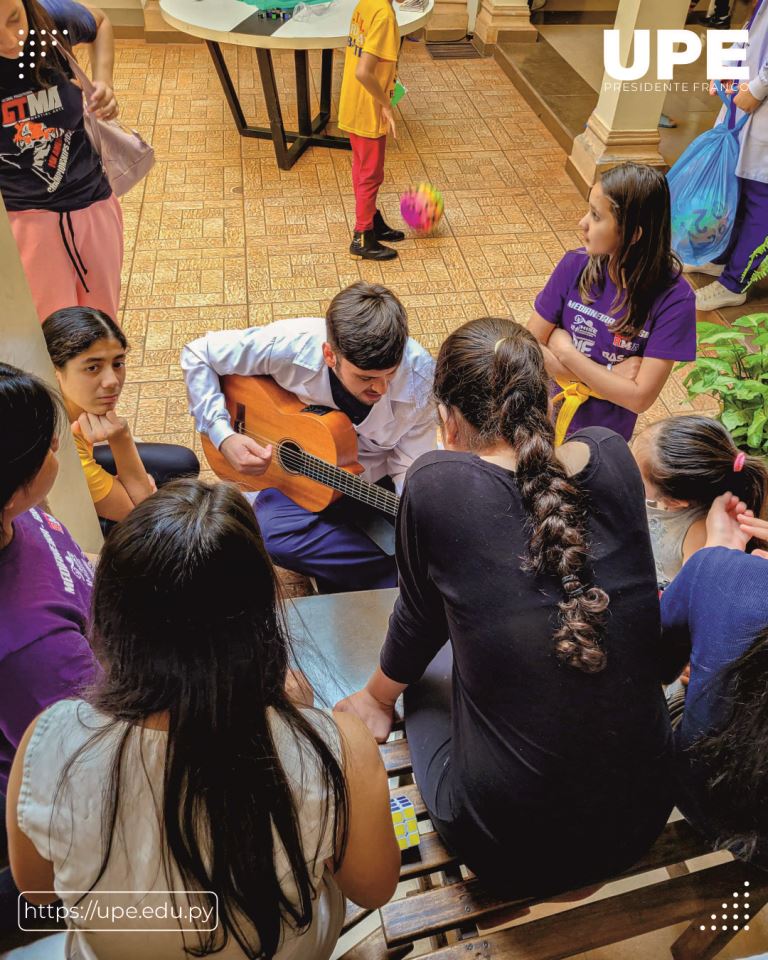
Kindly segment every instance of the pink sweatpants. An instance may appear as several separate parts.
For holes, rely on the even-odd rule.
[[[387,135],[376,138],[369,138],[350,133],[349,137],[352,148],[352,176],[355,199],[355,210],[356,216],[355,231],[366,231],[371,229],[377,206],[377,195],[384,178],[384,163]]]
[[[123,221],[120,203],[115,194],[84,209],[62,214],[44,210],[9,212],[8,216],[37,312],[41,323],[55,310],[71,306],[89,306],[102,310],[115,320],[118,314],[123,256]]]

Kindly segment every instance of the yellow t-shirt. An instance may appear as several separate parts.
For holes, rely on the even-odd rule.
[[[112,489],[115,478],[96,462],[93,456],[93,447],[79,434],[74,434],[74,441],[93,502],[97,503],[105,498]]]
[[[387,133],[387,124],[382,120],[380,106],[355,76],[358,61],[364,51],[380,58],[375,73],[388,98],[393,96],[400,42],[396,17],[390,0],[360,0],[353,13],[346,52],[340,97],[338,124],[341,129],[364,137],[377,138]]]

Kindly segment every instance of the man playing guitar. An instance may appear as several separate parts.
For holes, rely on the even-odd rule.
[[[364,469],[363,478],[401,492],[407,469],[416,458],[436,446],[436,422],[431,397],[434,363],[428,351],[409,336],[405,309],[390,290],[360,281],[339,292],[330,305],[325,318],[286,319],[246,330],[212,332],[183,347],[181,359],[190,405],[198,431],[205,434],[234,469],[243,474],[260,475],[268,469],[273,453],[272,445],[264,446],[233,429],[218,378],[227,374],[267,375],[306,404],[342,410],[354,425],[358,440],[358,460]],[[366,531],[371,509],[344,496],[320,513],[310,513],[273,487],[260,492],[254,506],[269,554],[277,564],[315,578],[323,592],[391,587],[397,584],[395,559],[390,548],[380,546]]]

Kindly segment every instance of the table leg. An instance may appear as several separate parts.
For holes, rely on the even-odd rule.
[[[315,118],[311,118],[308,60],[307,50],[295,50],[295,67],[299,132],[285,131],[271,54],[268,48],[257,48],[257,60],[270,124],[268,128],[249,125],[246,120],[233,82],[219,44],[213,40],[206,42],[238,132],[241,136],[272,140],[279,169],[290,169],[301,154],[310,145],[339,149],[351,149],[348,138],[321,134],[330,119],[333,50],[322,50],[320,111]]]

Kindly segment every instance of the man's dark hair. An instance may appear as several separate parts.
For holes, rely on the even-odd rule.
[[[407,314],[404,307],[395,295],[384,286],[358,281],[341,291],[332,301],[326,314],[327,339],[333,350],[359,368],[365,370],[385,370],[400,364],[408,336]]]

